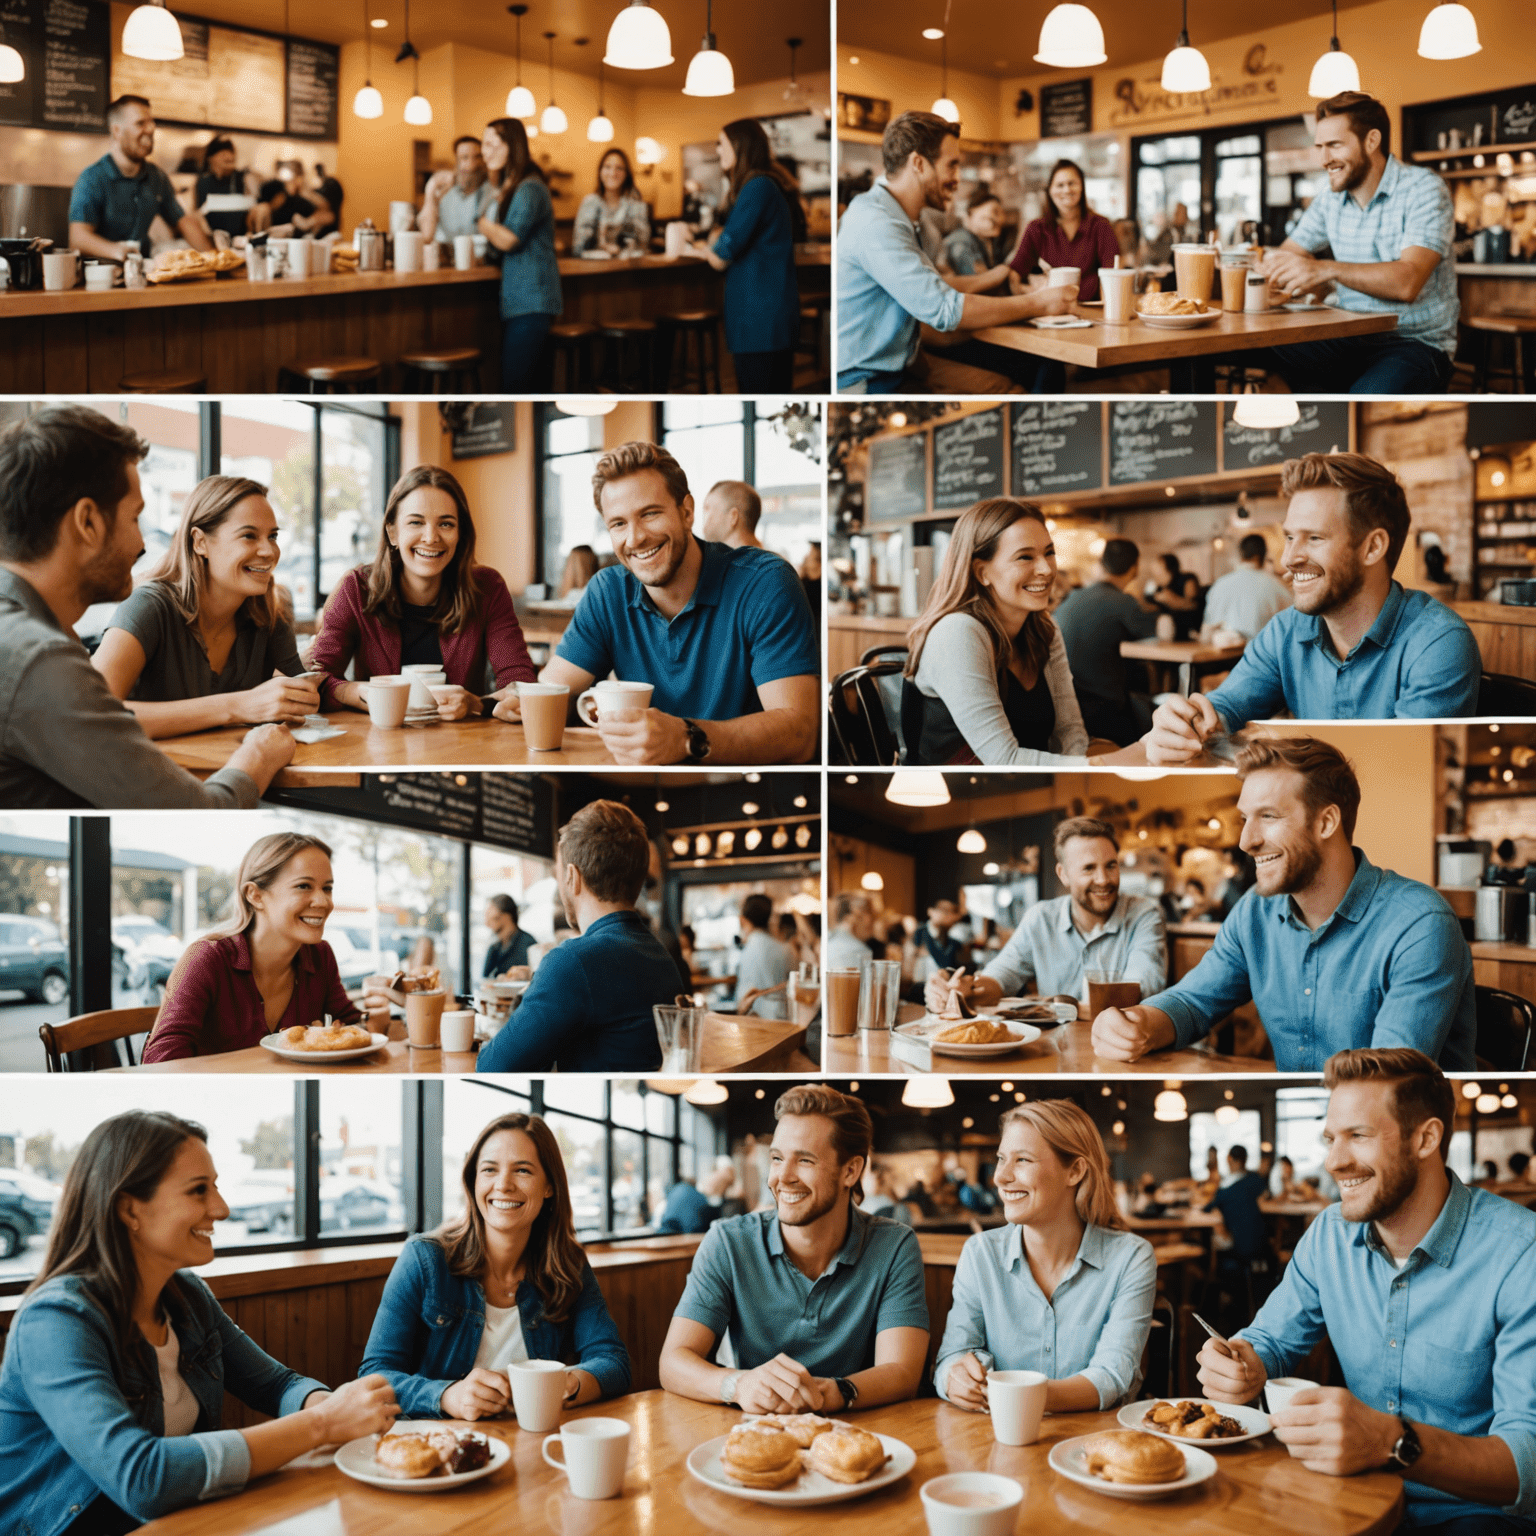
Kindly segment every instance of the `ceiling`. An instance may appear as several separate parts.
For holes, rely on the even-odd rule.
[[[922,29],[944,26],[948,8],[948,62],[951,67],[998,78],[1042,73],[1045,67],[1033,63],[1041,24],[1055,0],[1033,0],[1006,10],[972,0],[838,0],[838,43],[844,53],[859,47],[941,66],[941,43],[923,39]],[[1179,0],[1157,0],[1152,5],[1134,0],[1088,0],[1103,26],[1108,63],[1100,69],[1125,66],[1164,55],[1174,46],[1180,23]],[[1194,46],[1253,32],[1259,18],[1231,0],[1189,0],[1189,32]],[[1319,17],[1319,42],[1327,44],[1330,0],[1278,0],[1263,7],[1262,24],[1273,26],[1314,16]],[[1341,11],[1373,0],[1338,0]],[[1064,79],[1087,71],[1059,71]],[[1416,9],[1410,23],[1416,27],[1420,18]]]
[[[870,772],[856,775],[858,784],[847,784],[848,773],[835,769],[828,774],[827,796],[829,807],[846,809],[912,834],[967,824],[973,817],[967,806],[975,802],[980,820],[1035,814],[1048,808],[1053,799],[1053,776],[1045,773],[970,773],[950,771],[944,775],[952,800],[943,807],[909,807],[889,801],[884,794],[892,776],[888,773]],[[990,800],[994,803],[982,809],[978,803]],[[831,831],[839,830],[834,818]]]
[[[715,0],[712,13],[718,48],[730,58],[738,86],[788,77],[790,54],[786,39],[797,36],[805,40],[796,57],[799,75],[830,70],[829,0],[775,0],[770,6],[754,0]],[[388,20],[387,28],[370,29],[375,44],[393,54],[405,36],[404,15],[407,0],[344,0],[325,6],[292,5],[292,0],[176,0],[172,8],[212,20],[280,34],[286,32],[336,44],[363,38],[365,2],[370,16]],[[554,62],[561,69],[596,75],[610,25],[626,0],[531,0],[521,24],[525,82],[538,91],[539,71],[548,56],[543,32],[555,31]],[[453,41],[512,56],[516,46],[516,24],[502,0],[418,0],[411,13],[411,38],[421,51]],[[706,0],[652,0],[670,28],[674,65],[647,71],[611,69],[608,77],[623,84],[681,90],[689,63],[705,32]]]

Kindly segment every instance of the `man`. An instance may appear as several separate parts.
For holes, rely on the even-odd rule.
[[[1338,1050],[1363,1046],[1414,1046],[1450,1070],[1473,1070],[1475,1025],[1471,955],[1457,919],[1443,898],[1430,887],[1377,867],[1351,843],[1361,796],[1354,770],[1336,747],[1309,737],[1256,739],[1237,754],[1242,849],[1256,862],[1256,883],[1221,925],[1212,947],[1189,975],[1137,1007],[1102,1011],[1092,1026],[1094,1052],[1112,1061],[1136,1061],[1151,1051],[1188,1047],[1249,998],[1255,1002],[1281,1072],[1315,1072]]]
[[[314,166],[317,188],[315,196],[315,218],[310,230],[316,238],[329,234],[340,234],[344,191],[339,181],[333,176],[327,174],[323,165],[317,162]]]
[[[255,230],[269,230],[275,227],[290,227],[299,233],[316,232],[320,223],[320,208],[306,193],[301,162],[285,159],[277,164],[275,176],[262,184],[259,190],[257,208],[253,210],[252,225]]]
[[[753,893],[744,898],[739,909],[739,922],[742,938],[737,967],[738,1012],[781,1021],[788,1017],[787,999],[783,989],[792,969],[790,950],[769,932],[773,911],[771,899],[763,893]]]
[[[1147,261],[1149,265],[1167,265],[1173,261],[1173,246],[1178,243],[1185,243],[1199,238],[1198,230],[1191,231],[1189,213],[1186,203],[1178,202],[1166,218],[1160,230],[1148,240]]]
[[[765,548],[756,533],[762,510],[761,498],[755,489],[743,481],[719,481],[711,488],[704,500],[700,529],[702,539],[708,542],[723,544],[731,548]]]
[[[1452,250],[1455,226],[1451,194],[1445,180],[1429,167],[1407,166],[1390,154],[1390,117],[1382,103],[1360,92],[1344,92],[1318,105],[1314,141],[1328,176],[1329,190],[1319,193],[1280,247],[1265,258],[1265,277],[1291,293],[1335,294],[1341,310],[1397,316],[1396,329],[1358,337],[1277,347],[1263,356],[1268,367],[1285,377],[1293,392],[1398,395],[1444,393],[1451,378],[1460,306]],[[1320,261],[1312,253],[1327,246],[1332,258]]]
[[[1112,826],[1101,820],[1081,816],[1059,822],[1053,834],[1057,876],[1069,894],[1038,903],[1025,914],[1001,952],[977,976],[961,979],[960,989],[973,1003],[986,1006],[1036,987],[1041,996],[1071,997],[1087,1005],[1087,969],[1117,972],[1126,980],[1138,982],[1143,997],[1161,991],[1167,976],[1167,949],[1164,919],[1159,904],[1149,897],[1121,895],[1118,839]],[[948,992],[947,971],[938,971],[927,981],[925,1001],[931,1012],[939,1012]]]
[[[1199,1379],[1209,1400],[1249,1403],[1270,1379],[1296,1371],[1325,1336],[1339,1359],[1345,1385],[1302,1390],[1272,1416],[1276,1438],[1310,1471],[1339,1477],[1382,1469],[1404,1477],[1405,1531],[1431,1529],[1439,1536],[1529,1536],[1536,1513],[1536,1421],[1529,1364],[1536,1345],[1536,1214],[1511,1200],[1464,1185],[1445,1161],[1455,1121],[1456,1089],[1429,1059],[1414,1050],[1347,1050],[1328,1061],[1323,1082],[1332,1090],[1325,1126],[1326,1166],[1339,1185],[1340,1198],[1307,1227],[1278,1286],[1252,1323],[1223,1344],[1210,1340],[1200,1349]]]
[[[821,1084],[791,1088],[777,1100],[767,1188],[774,1207],[714,1223],[700,1245],[662,1350],[659,1375],[663,1388],[694,1399],[739,1406],[745,1413],[827,1413],[909,1399],[917,1392],[929,1341],[921,1254],[912,1229],[859,1210],[862,1174],[872,1151],[872,1122],[862,1102]],[[718,1343],[728,1333],[735,1365],[725,1370],[710,1362]]]
[[[1279,578],[1265,569],[1269,551],[1264,536],[1251,532],[1241,540],[1239,547],[1239,566],[1214,581],[1205,596],[1204,624],[1207,629],[1226,628],[1252,640],[1272,617],[1291,605],[1291,594]]]
[[[295,744],[286,726],[271,723],[250,730],[222,769],[202,783],[177,765],[145,736],[135,716],[111,692],[72,629],[92,604],[124,601],[132,592],[132,570],[144,547],[137,523],[144,506],[137,465],[150,446],[131,429],[81,405],[47,406],[0,432],[0,702],[0,803],[12,810],[51,808],[153,809],[254,807],[276,773],[290,762]]]
[[[1405,590],[1392,575],[1408,536],[1410,519],[1404,491],[1390,469],[1358,454],[1309,454],[1282,465],[1281,493],[1289,500],[1284,526],[1284,561],[1294,604],[1271,619],[1251,642],[1227,679],[1212,694],[1170,699],[1156,710],[1147,746],[1149,761],[1160,765],[1187,761],[1200,752],[1206,740],[1284,711],[1299,719],[1445,718],[1476,714],[1481,661],[1476,641],[1460,616],[1424,592]]]
[[[819,720],[819,656],[810,611],[790,563],[763,549],[732,549],[699,540],[692,532],[694,505],[683,469],[669,452],[651,443],[635,441],[603,454],[593,474],[594,500],[620,561],[594,575],[540,680],[569,685],[572,701],[596,680],[610,676],[654,684],[650,709],[613,712],[597,723],[604,744],[620,763],[739,764],[805,762],[815,750]],[[500,717],[517,716],[517,700],[508,697],[494,711]]]
[[[503,977],[515,967],[524,967],[530,964],[529,956],[536,942],[533,935],[520,928],[518,923],[519,911],[514,898],[507,894],[496,894],[489,899],[484,918],[485,926],[492,932],[493,942],[486,951],[482,973],[485,978]]]
[[[209,251],[214,245],[202,220],[184,210],[173,190],[169,176],[149,159],[154,150],[156,125],[147,99],[125,94],[111,103],[106,113],[111,146],[107,154],[86,168],[74,185],[68,209],[70,245],[88,256],[121,262],[131,241],[148,255],[150,229],[157,215],[195,249]]]
[[[832,927],[823,944],[821,960],[823,970],[867,970],[874,956],[869,944],[875,933],[875,913],[869,898],[864,893],[844,891],[833,897],[831,905]]]
[[[948,234],[943,241],[940,268],[946,275],[963,278],[992,273],[1001,265],[997,259],[996,242],[1001,234],[1005,215],[1001,200],[995,193],[982,191],[972,198],[966,209],[960,226]],[[961,291],[975,291],[952,283]]]
[[[909,969],[912,981],[925,986],[931,976],[940,971],[947,973],[964,962],[965,948],[955,931],[962,921],[958,904],[947,898],[940,898],[928,907],[926,923],[915,929],[909,941]]]
[[[1123,746],[1139,739],[1151,727],[1153,708],[1150,696],[1132,693],[1126,663],[1120,653],[1121,641],[1147,639],[1156,633],[1158,609],[1132,595],[1139,575],[1139,548],[1131,539],[1116,538],[1107,540],[1088,584],[1069,593],[1055,615],[1066,649],[1086,729],[1092,737],[1105,738]]]
[[[657,1232],[673,1234],[700,1234],[723,1215],[723,1200],[735,1179],[734,1169],[727,1159],[724,1167],[717,1166],[696,1185],[692,1179],[681,1179],[670,1189],[655,1228]]]
[[[456,169],[439,171],[428,180],[417,224],[426,240],[452,241],[460,235],[473,236],[477,233],[478,220],[495,200],[495,190],[489,183],[480,140],[468,134],[455,139],[453,149]]]
[[[1233,1244],[1228,1256],[1239,1261],[1247,1261],[1268,1252],[1268,1238],[1265,1217],[1257,1202],[1268,1193],[1268,1183],[1259,1173],[1249,1171],[1247,1148],[1235,1143],[1228,1151],[1227,1162],[1231,1180],[1220,1188],[1204,1210],[1219,1213]]]
[[[652,1006],[673,1003],[679,991],[677,968],[635,905],[648,869],[649,845],[644,826],[631,810],[615,802],[600,799],[579,810],[561,830],[557,843],[555,876],[565,914],[579,934],[546,953],[512,1018],[480,1053],[476,1066],[479,1072],[641,1072],[657,1070],[663,1061]]]
[[[943,334],[1017,323],[1033,316],[1068,313],[1076,287],[1040,288],[1023,295],[999,297],[959,290],[958,283],[984,288],[1006,282],[1006,267],[948,283],[921,248],[915,226],[924,207],[943,211],[959,186],[959,126],[928,112],[906,112],[894,119],[883,133],[882,156],[885,173],[870,191],[853,198],[842,219],[837,244],[838,391],[845,393],[894,394],[926,384],[958,383],[952,363],[966,364],[1032,387],[1039,362],[1028,354],[970,339],[929,353],[921,349],[920,322]]]

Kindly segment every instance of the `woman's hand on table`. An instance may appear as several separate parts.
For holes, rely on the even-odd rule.
[[[429,685],[429,689],[437,705],[440,718],[445,721],[453,721],[466,718],[472,713],[478,714],[480,705],[479,696],[458,685],[446,684],[442,685]]]
[[[277,675],[253,688],[231,696],[235,722],[247,724],[258,724],[272,722],[288,725],[300,725],[307,715],[318,713],[320,708],[319,690],[305,678]]]
[[[303,1411],[314,1414],[321,1444],[344,1444],[359,1437],[386,1432],[401,1412],[392,1387],[384,1376],[375,1374],[348,1382],[328,1395],[310,1394]]]
[[[989,1411],[985,1369],[974,1354],[967,1352],[958,1358],[950,1368],[945,1385],[950,1402],[968,1411],[982,1413]]]
[[[470,1421],[497,1416],[505,1411],[510,1401],[509,1379],[503,1373],[476,1366],[468,1376],[445,1389],[440,1400],[440,1409],[446,1418]]]

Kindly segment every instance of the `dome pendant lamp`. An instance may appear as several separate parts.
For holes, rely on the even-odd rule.
[[[19,51],[6,43],[3,25],[0,25],[0,83],[14,83],[22,81],[25,77],[25,63]]]
[[[604,62],[612,66],[630,69],[650,69],[663,67],[674,62],[668,26],[664,18],[645,0],[630,0],[629,4],[619,12],[611,26],[607,39]]]
[[[590,143],[611,143],[614,137],[614,126],[611,119],[606,115],[604,104],[604,64],[600,58],[599,65],[599,101],[596,115],[589,122],[587,129],[587,138]]]
[[[405,40],[396,56],[396,64],[411,59],[413,66],[413,92],[405,107],[403,116],[406,124],[414,126],[429,126],[434,119],[430,102],[419,91],[419,53],[410,38],[409,19],[409,0],[405,0],[404,13]]]
[[[364,0],[366,65],[364,86],[355,93],[353,111],[356,118],[368,120],[381,118],[383,114],[383,102],[381,93],[371,83],[371,29],[367,0]]]
[[[174,16],[164,5],[163,0],[151,0],[134,8],[127,19],[122,36],[122,50],[125,56],[162,63],[184,58],[184,47],[180,28]]]
[[[1353,57],[1342,50],[1338,37],[1337,0],[1333,2],[1333,30],[1329,50],[1319,57],[1313,67],[1308,86],[1308,94],[1316,100],[1326,100],[1343,92],[1357,92],[1360,88],[1359,69]]]
[[[548,50],[548,72],[550,88],[550,101],[541,116],[539,125],[542,132],[554,135],[564,133],[568,127],[568,122],[565,112],[556,104],[553,71],[553,42],[557,34],[549,30],[545,34]]]
[[[507,6],[509,13],[516,17],[516,83],[509,92],[505,104],[505,112],[508,117],[524,119],[533,117],[537,111],[537,105],[532,93],[521,81],[521,20],[528,10],[528,5],[519,3]]]
[[[1162,89],[1172,94],[1197,94],[1211,89],[1211,81],[1208,63],[1200,51],[1190,46],[1187,25],[1187,0],[1183,0],[1181,29],[1175,47],[1165,58],[1160,82]]]
[[[1482,50],[1475,18],[1467,7],[1458,3],[1443,3],[1436,6],[1426,17],[1422,27],[1417,52],[1423,57],[1438,60],[1450,60],[1470,56]]]
[[[732,95],[735,89],[733,68],[728,57],[718,50],[712,23],[712,0],[707,0],[706,31],[699,52],[691,59],[683,93],[692,96],[706,97]]]
[[[1079,68],[1105,64],[1107,60],[1102,27],[1094,12],[1086,6],[1074,3],[1063,3],[1055,6],[1046,17],[1041,28],[1035,62],[1057,68]]]

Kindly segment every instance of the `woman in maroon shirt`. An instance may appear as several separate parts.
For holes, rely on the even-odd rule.
[[[375,561],[347,572],[327,602],[308,664],[327,675],[321,694],[330,707],[368,708],[362,685],[372,675],[396,675],[407,665],[441,665],[447,684],[433,689],[442,718],[452,720],[480,713],[489,668],[498,698],[520,681],[533,682],[536,675],[505,581],[495,570],[475,563],[475,528],[464,491],[452,474],[438,466],[420,465],[404,474],[390,493]]]
[[[1029,275],[1036,272],[1042,256],[1050,266],[1075,266],[1081,270],[1078,303],[1100,299],[1098,268],[1113,268],[1120,247],[1111,222],[1086,206],[1084,173],[1076,163],[1062,158],[1053,167],[1048,181],[1044,213],[1026,226],[1018,248],[1009,264],[1019,276],[1009,279],[1014,292],[1025,291]]]
[[[254,1046],[265,1036],[287,1028],[321,1021],[327,1012],[338,1023],[370,1023],[375,1029],[387,1029],[387,1007],[383,1020],[367,1017],[346,997],[332,950],[323,938],[324,925],[333,908],[331,849],[319,839],[296,832],[260,838],[247,852],[238,871],[232,921],[187,947],[168,980],[165,999],[143,1052],[145,1062],[222,1053]]]

